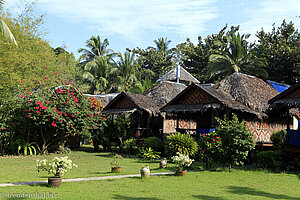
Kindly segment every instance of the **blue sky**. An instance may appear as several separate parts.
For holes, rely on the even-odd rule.
[[[246,0],[242,1],[234,0],[109,0],[38,0],[38,9],[42,12],[46,13],[46,22],[44,26],[48,32],[45,37],[53,47],[66,46],[66,50],[75,54],[76,58],[80,57],[77,51],[80,47],[85,47],[85,42],[92,36],[100,35],[101,39],[108,38],[110,43],[109,47],[116,52],[123,52],[128,48],[132,49],[136,47],[145,48],[149,46],[154,46],[153,40],[162,37],[166,37],[172,41],[169,47],[173,47],[189,38],[192,42],[197,43],[197,38],[200,34],[203,38],[208,35],[216,33],[227,24],[230,26],[235,25],[240,25],[240,32],[252,34],[250,41],[256,41],[255,33],[263,27],[265,30],[270,31],[274,22],[278,27],[284,18],[288,21],[293,21],[298,30],[300,26],[300,18],[296,17],[300,15],[300,4],[299,0]],[[7,7],[14,6],[17,0],[9,0],[6,5]]]

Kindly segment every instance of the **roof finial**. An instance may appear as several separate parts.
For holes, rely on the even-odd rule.
[[[176,72],[176,79],[177,83],[179,83],[180,75],[180,67],[178,64]]]

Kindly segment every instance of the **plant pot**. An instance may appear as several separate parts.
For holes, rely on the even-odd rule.
[[[182,170],[176,169],[175,175],[178,176],[182,176],[186,175],[187,171],[188,170]]]
[[[111,172],[114,173],[120,173],[122,171],[122,167],[111,167]]]
[[[60,186],[62,182],[62,178],[60,177],[49,177],[48,180],[48,185],[50,186],[59,187]]]
[[[141,178],[146,178],[146,179],[150,177],[150,169],[147,165],[146,167],[142,167],[140,171],[141,175]]]
[[[167,166],[167,160],[161,160],[160,163],[160,168],[166,168]]]

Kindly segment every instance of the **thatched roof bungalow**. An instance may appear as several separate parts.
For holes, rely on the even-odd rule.
[[[248,128],[254,133],[256,141],[259,142],[270,143],[270,136],[274,130],[282,130],[284,123],[267,115],[266,111],[268,107],[268,100],[279,93],[272,87],[262,80],[255,77],[239,73],[235,73],[210,88],[203,87],[200,85],[192,85],[187,88],[160,110],[169,114],[168,115],[169,124],[164,125],[164,133],[169,133],[183,129],[196,132],[212,129],[216,126],[216,122],[215,117],[223,117],[225,114],[236,113],[240,119],[246,120]]]
[[[145,137],[150,135],[161,136],[164,117],[159,109],[167,103],[182,91],[182,90],[187,87],[183,84],[174,82],[162,81],[143,93],[144,94],[121,93],[117,96],[109,103],[105,107],[103,110],[103,113],[110,114],[116,114],[131,113],[131,132],[134,133],[133,136],[140,137]]]

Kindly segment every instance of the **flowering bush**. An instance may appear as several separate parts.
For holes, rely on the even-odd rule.
[[[51,173],[56,177],[62,177],[66,172],[74,167],[77,167],[77,165],[73,164],[71,159],[67,158],[69,157],[67,156],[63,157],[56,157],[49,161],[47,159],[41,160],[37,160],[36,162],[37,170],[38,172],[42,171],[46,171],[51,174]]]
[[[207,168],[211,168],[212,162],[218,160],[221,152],[220,146],[221,148],[222,142],[220,136],[217,135],[215,131],[214,132],[206,134],[200,134],[200,137],[198,142],[199,146],[199,155],[200,159],[202,159],[205,164],[205,165]]]
[[[123,157],[121,155],[117,154],[116,153],[113,157],[114,161],[110,164],[112,168],[113,167],[121,167],[121,166],[118,160],[123,159]]]
[[[171,157],[172,161],[176,164],[179,169],[179,170],[183,170],[185,168],[190,166],[194,160],[189,158],[189,156],[187,155],[182,154],[178,152],[176,154],[178,155]]]
[[[96,106],[97,102],[94,98],[90,98],[83,95],[72,85],[67,85],[54,88],[47,88],[31,92],[27,91],[22,97],[24,100],[22,108],[18,110],[20,118],[19,120],[27,123],[18,125],[25,127],[20,129],[30,129],[30,136],[42,147],[43,151],[47,151],[49,149],[54,149],[56,148],[51,146],[64,142],[69,135],[82,134],[83,132],[90,133],[89,131],[83,131],[86,130],[97,129],[102,123],[105,117],[98,115],[98,107]]]

